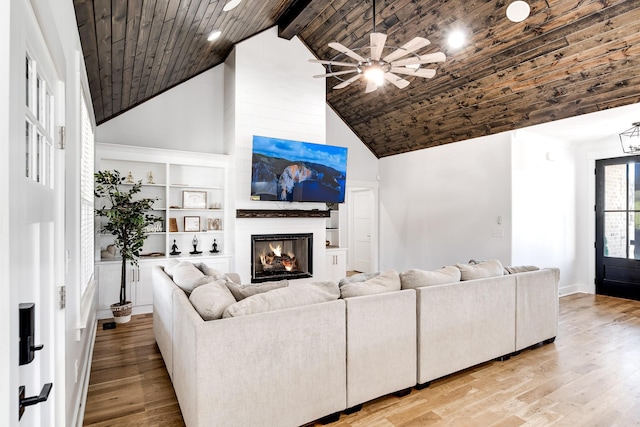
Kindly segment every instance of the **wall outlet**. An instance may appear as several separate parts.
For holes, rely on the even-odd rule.
[[[504,232],[502,228],[493,228],[492,231],[492,237],[497,238],[503,238],[504,236]]]

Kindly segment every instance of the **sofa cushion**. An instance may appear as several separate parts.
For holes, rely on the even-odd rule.
[[[240,301],[248,297],[258,294],[264,293],[273,290],[286,287],[289,285],[288,280],[272,281],[260,283],[243,285],[235,283],[229,280],[227,280],[226,284],[236,300],[236,301]]]
[[[195,288],[189,297],[189,300],[200,315],[205,320],[211,320],[220,319],[227,307],[237,302],[225,284],[226,279],[221,279]]]
[[[360,273],[347,277],[342,278],[339,282],[339,286],[341,287],[345,285],[350,283],[363,282],[379,275],[380,275],[380,272],[373,272],[371,273]]]
[[[415,289],[420,287],[443,284],[459,282],[461,278],[461,273],[460,269],[454,266],[446,266],[440,269],[428,271],[417,269],[411,269],[400,274],[401,284],[402,289]]]
[[[504,269],[507,275],[508,274],[514,274],[524,272],[532,271],[536,271],[540,269],[539,267],[535,266],[505,266]]]
[[[176,284],[188,294],[192,292],[197,287],[212,282],[213,278],[209,276],[205,276],[195,265],[187,261],[182,261],[173,268],[173,279]]]
[[[340,287],[340,293],[342,298],[346,298],[367,295],[396,291],[401,289],[401,284],[398,272],[394,270],[388,270],[376,276],[361,282],[347,283]]]
[[[228,307],[223,314],[224,318],[254,314],[279,310],[296,307],[326,302],[338,299],[340,295],[339,286],[334,282],[329,281],[321,282],[309,283],[274,289],[269,292],[257,294],[246,298]]]
[[[456,268],[460,269],[462,281],[486,278],[490,277],[501,276],[505,273],[503,267],[499,260],[489,260],[487,261],[483,261],[476,264],[456,264]]]
[[[169,276],[172,280],[173,278],[173,273],[175,268],[179,263],[179,261],[175,259],[170,259],[165,262],[164,266],[164,270],[168,277]]]

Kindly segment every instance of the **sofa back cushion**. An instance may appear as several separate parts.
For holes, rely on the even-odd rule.
[[[504,275],[504,268],[499,260],[487,260],[489,261],[484,261],[474,264],[456,264],[457,268],[460,269],[462,281],[486,278],[500,276]]]
[[[343,284],[340,288],[340,294],[342,298],[346,298],[396,291],[401,290],[401,284],[398,272],[394,270],[388,270],[365,281],[355,282]]]
[[[214,280],[213,277],[205,276],[193,263],[186,261],[182,261],[173,267],[173,279],[176,284],[188,294],[190,294],[196,287],[210,283]]]
[[[461,270],[455,266],[447,266],[440,269],[429,271],[417,269],[411,269],[400,274],[401,284],[402,289],[415,289],[420,287],[452,283],[459,282],[461,278]]]
[[[227,279],[226,285],[233,295],[236,301],[240,301],[251,296],[263,293],[280,288],[288,287],[289,283],[288,280],[271,281],[253,284],[238,284]]]
[[[211,320],[220,319],[227,308],[237,302],[225,284],[226,279],[219,279],[207,284],[195,288],[189,297],[189,300],[200,315],[205,320]]]
[[[535,271],[540,270],[540,268],[536,266],[531,266],[529,265],[525,266],[504,266],[505,274],[515,274],[523,272]]]
[[[337,283],[329,281],[323,282],[308,283],[274,289],[268,292],[253,295],[242,300],[228,307],[223,314],[223,318],[241,316],[285,309],[331,301],[339,298],[340,292]]]

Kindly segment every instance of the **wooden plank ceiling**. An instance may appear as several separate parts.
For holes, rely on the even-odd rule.
[[[387,46],[400,46],[417,36],[428,38],[433,44],[417,52],[422,54],[441,50],[447,55],[446,63],[427,66],[438,71],[433,79],[406,77],[412,83],[403,90],[388,84],[366,95],[364,80],[339,90],[332,89],[340,80],[327,78],[327,101],[376,156],[382,157],[497,133],[619,106],[640,102],[640,0],[529,0],[531,15],[522,23],[513,23],[504,16],[509,0],[377,0],[376,5],[376,30],[388,34]],[[78,23],[97,122],[101,123],[191,77],[223,62],[235,43],[277,24],[282,37],[298,36],[319,59],[332,59],[338,53],[326,45],[336,40],[351,49],[367,46],[372,27],[371,0],[347,0],[245,0],[233,11],[222,13],[223,0],[74,0]],[[468,39],[462,48],[454,49],[447,46],[448,33],[454,29],[462,30]],[[223,36],[214,44],[206,42],[206,36],[214,28],[222,28]]]

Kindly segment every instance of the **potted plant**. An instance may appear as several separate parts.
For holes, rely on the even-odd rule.
[[[107,222],[100,227],[100,233],[115,235],[114,246],[119,250],[122,258],[120,292],[118,303],[111,304],[111,309],[116,323],[126,323],[131,319],[132,301],[127,301],[126,290],[126,266],[127,262],[134,266],[138,265],[139,254],[147,237],[145,228],[162,219],[149,213],[156,199],[146,198],[134,198],[141,190],[142,181],[131,184],[125,184],[125,178],[116,170],[107,170],[95,172],[95,197],[105,202],[103,207],[94,209],[99,217],[107,218]]]

